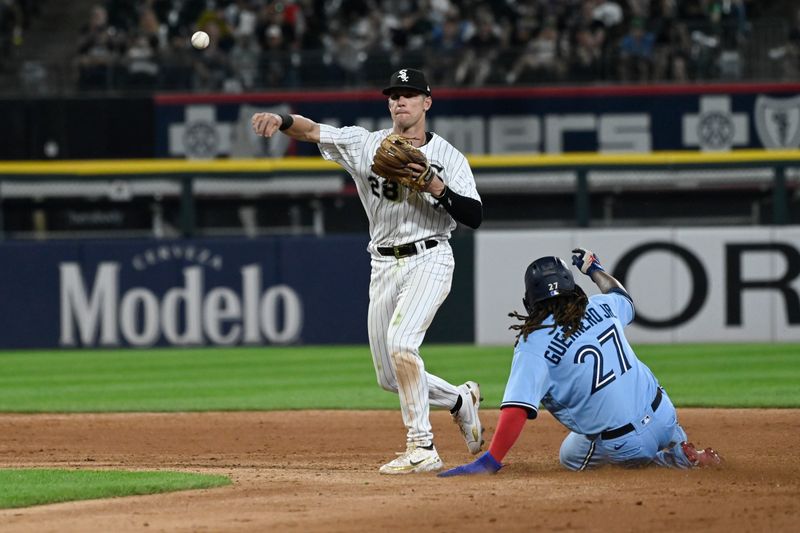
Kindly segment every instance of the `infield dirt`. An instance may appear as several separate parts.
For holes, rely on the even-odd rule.
[[[0,415],[0,467],[33,467],[158,469],[230,475],[233,485],[224,488],[67,503],[0,511],[0,530],[19,532],[237,531],[358,532],[389,531],[670,531],[796,531],[800,522],[800,410],[679,409],[679,419],[697,447],[714,446],[726,460],[721,468],[686,471],[651,468],[632,470],[608,468],[582,473],[567,472],[558,464],[558,450],[566,431],[546,413],[528,423],[520,439],[506,460],[507,466],[496,476],[440,479],[432,475],[380,476],[377,468],[404,448],[404,429],[398,411],[326,411],[53,415]],[[448,468],[472,459],[447,412],[433,412],[432,417],[437,447]],[[492,436],[499,411],[482,411],[487,440]]]

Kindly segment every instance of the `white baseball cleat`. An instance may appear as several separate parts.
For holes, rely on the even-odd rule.
[[[458,413],[453,415],[453,420],[458,426],[465,440],[470,453],[474,455],[480,452],[484,443],[483,436],[483,429],[479,417],[478,412],[482,398],[480,394],[480,389],[479,384],[473,381],[469,381],[457,387],[462,396],[462,405]]]
[[[384,465],[379,470],[381,474],[405,474],[435,471],[441,469],[444,465],[433,445],[430,449],[416,446],[415,444],[409,443],[405,452],[398,454],[399,457]]]

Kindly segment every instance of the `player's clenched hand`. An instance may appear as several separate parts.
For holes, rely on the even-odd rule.
[[[281,117],[273,113],[265,112],[254,114],[251,120],[253,131],[258,135],[265,137],[270,137],[278,130],[282,123]]]
[[[438,477],[449,477],[466,475],[487,474],[494,474],[502,468],[502,464],[499,462],[487,451],[476,460],[474,462],[462,465],[438,474]]]
[[[412,173],[412,178],[422,183],[428,183],[421,190],[424,192],[440,193],[444,185],[440,178],[439,179],[432,167],[427,167],[417,163],[410,163],[406,166]],[[428,172],[432,173],[432,179],[427,179],[421,176]]]
[[[592,251],[581,248],[577,248],[572,250],[575,255],[572,256],[572,264],[577,267],[580,271],[589,276],[596,271],[604,271],[604,269],[600,263],[599,259]]]

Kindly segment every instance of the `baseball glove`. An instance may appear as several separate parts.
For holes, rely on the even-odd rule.
[[[371,168],[373,173],[390,181],[396,182],[418,192],[426,191],[434,176],[433,172],[424,154],[412,144],[411,139],[395,134],[389,134],[381,143],[373,159]],[[414,177],[411,169],[406,166],[410,163],[416,163],[426,168],[418,177]]]

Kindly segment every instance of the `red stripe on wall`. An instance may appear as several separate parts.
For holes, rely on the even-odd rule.
[[[800,83],[713,83],[712,84],[668,85],[638,85],[581,87],[571,86],[566,87],[514,88],[491,88],[433,89],[433,97],[452,99],[482,98],[489,99],[530,98],[637,96],[685,95],[696,94],[741,94],[764,93],[800,93]],[[216,93],[201,94],[185,93],[170,93],[156,94],[154,98],[157,104],[163,105],[243,103],[316,102],[382,100],[386,98],[378,88],[372,90],[332,91],[290,91],[228,94]]]

